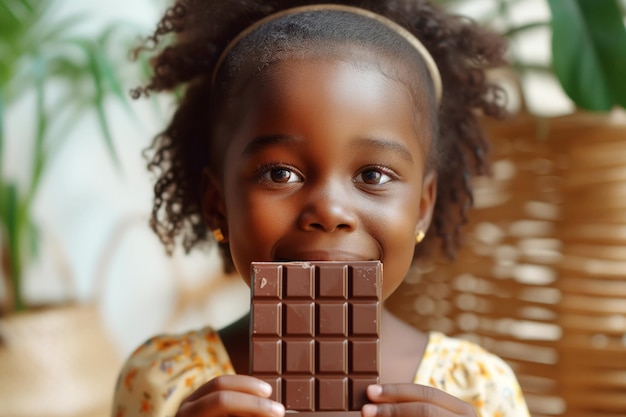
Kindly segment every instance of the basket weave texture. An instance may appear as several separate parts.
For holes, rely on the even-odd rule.
[[[15,314],[0,319],[0,331],[3,341],[0,351],[0,416],[13,417],[45,416],[50,417],[103,417],[110,414],[114,385],[121,362],[116,348],[102,323],[97,304],[69,305]]]
[[[423,331],[437,330],[474,341],[506,360],[516,372],[533,416],[604,417],[626,416],[626,124],[611,122],[607,116],[576,114],[567,117],[541,120],[522,114],[509,121],[486,124],[492,140],[493,176],[475,180],[475,209],[471,212],[464,246],[453,263],[439,262],[416,269],[389,301],[388,308]]]

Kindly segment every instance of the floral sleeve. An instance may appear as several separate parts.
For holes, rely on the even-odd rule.
[[[511,368],[499,357],[488,352],[477,345],[466,341],[447,337],[440,333],[432,333],[414,382],[438,388],[471,404],[479,417],[529,417],[530,415],[517,379]]]
[[[182,400],[207,381],[219,375],[234,373],[230,360],[216,332],[208,327],[201,330],[173,336],[165,335],[151,338],[132,353],[123,366],[116,385],[112,413],[112,417],[169,417],[175,415]]]

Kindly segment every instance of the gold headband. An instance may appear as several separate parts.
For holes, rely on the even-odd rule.
[[[441,102],[442,88],[442,82],[440,73],[434,60],[426,48],[412,33],[393,21],[379,14],[361,8],[350,6],[331,4],[318,4],[287,9],[268,16],[256,22],[238,34],[226,47],[220,56],[215,67],[212,77],[212,84],[215,84],[216,78],[221,66],[228,55],[237,44],[245,37],[264,24],[284,16],[311,11],[320,11],[331,10],[347,12],[366,17],[374,20],[386,26],[395,32],[407,41],[421,56],[424,61],[434,86],[434,90],[437,103]]]

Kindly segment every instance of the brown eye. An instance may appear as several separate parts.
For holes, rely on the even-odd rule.
[[[388,175],[383,172],[379,169],[368,169],[360,173],[355,181],[356,182],[360,182],[371,185],[380,185],[389,182],[392,178]]]
[[[262,178],[268,181],[275,183],[290,183],[297,182],[301,181],[301,177],[290,169],[281,167],[279,168],[272,168],[268,170],[263,174]]]

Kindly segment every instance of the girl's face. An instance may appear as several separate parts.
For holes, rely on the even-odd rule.
[[[383,298],[389,296],[403,280],[412,262],[416,233],[428,228],[436,194],[435,175],[425,173],[426,150],[430,139],[427,114],[415,114],[416,108],[427,108],[425,102],[416,104],[405,85],[387,77],[371,64],[360,65],[336,59],[311,58],[284,61],[269,69],[255,86],[254,97],[243,106],[239,124],[226,150],[223,177],[214,191],[209,193],[214,208],[224,220],[221,227],[228,239],[233,260],[238,271],[248,281],[250,265],[253,261],[330,260],[382,260],[384,267]]]

